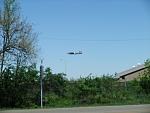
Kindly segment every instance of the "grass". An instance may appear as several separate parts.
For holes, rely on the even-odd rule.
[[[44,108],[65,108],[80,107],[85,107],[100,106],[110,106],[125,105],[133,105],[146,104],[150,104],[150,96],[146,97],[136,98],[133,98],[126,100],[115,101],[110,103],[106,103],[104,104],[100,103],[88,104],[74,104],[76,105],[70,104],[64,104],[66,105],[60,104],[60,103],[54,106],[48,106],[50,105],[44,106],[42,107]],[[31,107],[21,108],[0,108],[0,111],[9,110],[14,110],[18,109],[16,110],[23,109],[40,109],[41,107],[39,106],[36,107],[36,108],[32,106]]]

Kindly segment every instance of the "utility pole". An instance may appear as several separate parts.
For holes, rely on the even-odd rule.
[[[66,60],[64,61],[65,63],[65,76],[67,76],[66,69]]]
[[[65,74],[64,72],[65,76],[67,75],[66,68],[66,62],[68,61],[61,59],[60,60],[64,61],[65,65]]]
[[[43,95],[42,97],[43,93],[42,80],[43,78],[43,68],[44,68],[42,64],[43,64],[43,59],[41,58],[40,73],[40,83],[41,95],[41,108],[43,108]]]
[[[126,91],[127,88],[127,84],[125,76],[122,77],[122,78],[124,81],[124,87]]]

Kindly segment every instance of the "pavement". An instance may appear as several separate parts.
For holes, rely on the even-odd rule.
[[[125,105],[121,106],[123,105],[119,106],[107,106],[91,107],[83,107],[67,108],[59,108],[43,109],[32,109],[16,110],[10,110],[0,111],[0,113],[150,113],[150,104],[147,104],[143,105]]]

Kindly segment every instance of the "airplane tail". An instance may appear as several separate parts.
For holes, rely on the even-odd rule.
[[[79,54],[82,54],[82,51],[79,51]]]

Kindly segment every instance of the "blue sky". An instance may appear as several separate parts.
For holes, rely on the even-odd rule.
[[[92,76],[100,76],[104,74],[113,74],[116,72],[120,72],[130,68],[134,65],[136,66],[139,63],[144,63],[144,60],[150,58],[150,0],[17,0],[20,4],[21,8],[21,13],[24,17],[28,17],[28,22],[33,24],[34,31],[39,33],[39,40],[38,44],[42,51],[39,54],[39,62],[40,58],[44,58],[44,67],[50,67],[53,73],[58,73],[65,72],[65,60],[66,62],[66,68],[67,78],[74,78],[85,77],[92,73]],[[76,52],[81,51],[84,53],[81,55],[68,55],[67,53],[71,51]]]

